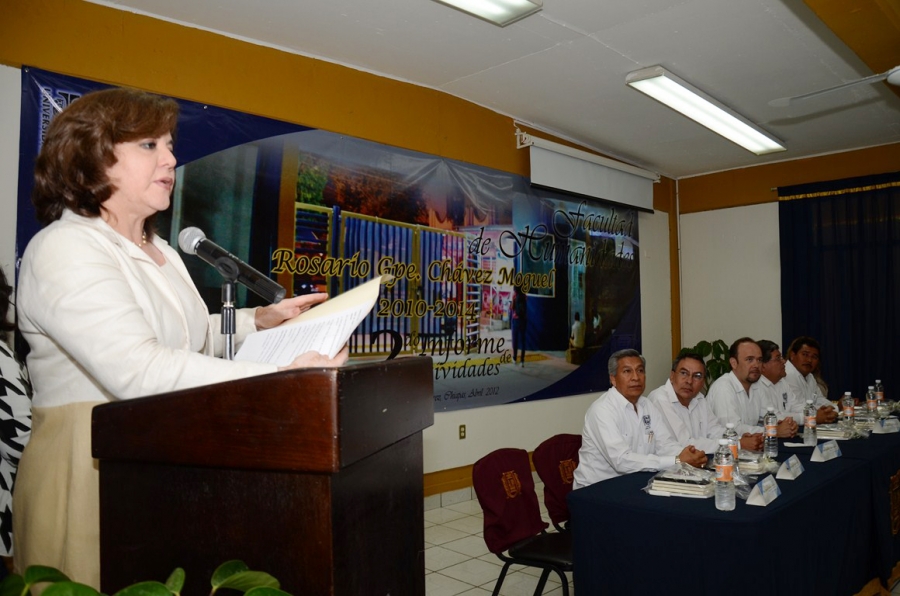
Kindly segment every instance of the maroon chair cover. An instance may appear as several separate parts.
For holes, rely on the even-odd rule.
[[[535,468],[544,485],[544,502],[551,520],[559,530],[570,518],[566,497],[572,489],[573,473],[579,462],[578,455],[582,441],[581,435],[569,434],[558,434],[542,442],[533,452],[532,459]]]

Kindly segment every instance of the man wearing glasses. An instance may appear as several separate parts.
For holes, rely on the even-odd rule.
[[[692,444],[707,453],[714,453],[725,431],[724,423],[716,417],[710,408],[706,398],[701,392],[706,375],[706,369],[702,357],[695,353],[683,353],[677,357],[673,363],[669,379],[664,385],[652,391],[648,396],[662,414],[664,422],[677,441],[683,445]],[[763,437],[761,433],[750,434],[746,432],[740,440],[741,448],[756,451],[762,448]]]

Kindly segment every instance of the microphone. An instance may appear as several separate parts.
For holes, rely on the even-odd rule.
[[[277,303],[284,298],[286,291],[282,286],[226,250],[208,239],[203,231],[195,227],[189,227],[183,229],[179,234],[178,240],[179,246],[183,252],[197,256],[211,265],[228,280],[239,282],[255,293],[271,303]]]

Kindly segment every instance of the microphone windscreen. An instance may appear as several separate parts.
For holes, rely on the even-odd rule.
[[[196,247],[198,243],[206,238],[205,233],[197,227],[189,227],[183,229],[179,234],[178,240],[179,246],[184,253],[193,255],[196,254]]]

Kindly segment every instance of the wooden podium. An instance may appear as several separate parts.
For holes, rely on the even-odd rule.
[[[240,558],[252,569],[270,573],[281,581],[282,589],[295,595],[425,595],[424,568],[422,430],[433,424],[432,367],[431,358],[408,358],[342,368],[291,371],[99,406],[93,410],[92,449],[100,467],[101,585],[107,595],[140,580],[164,581],[173,568],[184,567],[187,577],[183,594],[208,594],[211,572],[224,561]]]

